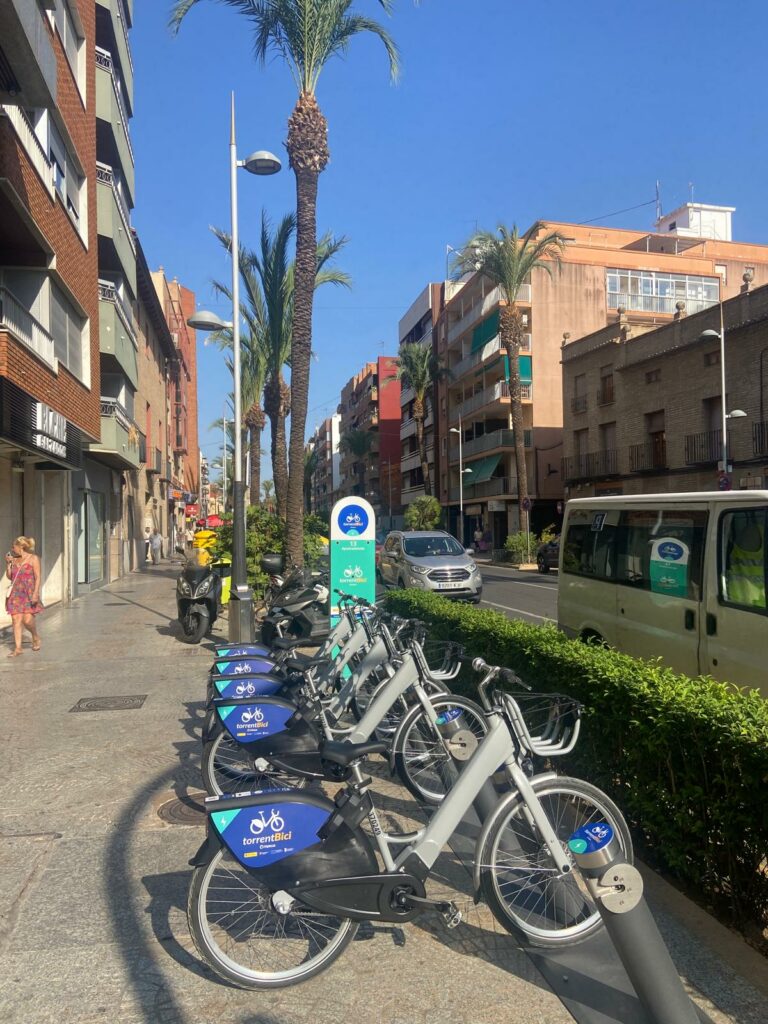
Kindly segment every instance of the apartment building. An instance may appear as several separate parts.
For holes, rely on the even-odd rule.
[[[705,331],[720,331],[719,305],[689,316],[682,300],[672,322],[660,327],[631,323],[626,312],[619,313],[612,324],[564,346],[562,370],[565,405],[563,476],[568,497],[744,488],[768,487],[768,409],[766,391],[768,364],[768,285],[752,290],[748,271],[740,295],[722,302],[726,359],[726,412],[741,411],[747,415],[728,418],[727,441],[731,474],[721,470],[722,432],[721,355],[719,337],[702,336]]]
[[[47,603],[68,599],[76,589],[81,559],[88,557],[79,544],[78,524],[84,514],[82,498],[72,480],[84,464],[84,448],[100,437],[99,374],[99,331],[95,87],[94,49],[97,39],[95,3],[39,3],[34,0],[8,0],[0,5],[0,531],[7,542],[22,533],[36,537],[42,566],[42,599]],[[0,624],[8,622],[2,609]]]
[[[400,437],[400,455],[401,503],[405,507],[425,494],[424,477],[417,437],[417,425],[413,415],[415,394],[412,387],[402,387],[400,396],[401,414]],[[417,343],[435,353],[436,334],[434,330],[443,302],[446,284],[429,283],[400,320],[398,327],[398,345]],[[424,436],[430,483],[430,493],[436,494],[436,471],[435,452],[436,426],[434,414],[436,388],[433,388],[425,403]]]
[[[315,453],[315,462],[309,485],[309,507],[312,512],[320,514],[328,514],[339,496],[341,454],[339,449],[341,418],[338,413],[324,420],[315,430],[308,444],[309,449]]]
[[[175,355],[169,366],[168,399],[168,415],[169,445],[172,456],[166,475],[168,481],[169,543],[172,549],[184,540],[186,524],[186,505],[198,502],[200,487],[200,454],[198,434],[196,333],[186,322],[195,313],[195,294],[174,279],[169,282],[161,266],[150,274],[173,342]]]
[[[535,531],[556,520],[566,486],[562,476],[563,388],[560,361],[563,342],[588,335],[615,320],[619,309],[625,309],[629,322],[659,326],[673,320],[677,302],[683,301],[691,315],[739,292],[744,272],[749,272],[756,287],[768,282],[768,247],[732,242],[731,220],[733,208],[690,203],[658,219],[653,233],[546,221],[538,229],[557,232],[566,240],[561,266],[550,275],[538,269],[517,297],[527,327],[518,367],[523,385],[525,439],[532,527]],[[453,375],[438,386],[437,434],[440,440],[438,497],[447,508],[452,530],[458,526],[459,458],[458,429],[462,440],[463,486],[465,542],[479,526],[490,534],[492,546],[500,546],[508,532],[518,528],[519,518],[506,358],[501,351],[498,324],[501,294],[477,273],[448,295],[437,322],[437,351]],[[580,390],[571,397],[579,410],[587,398]]]
[[[375,361],[369,362],[349,380],[342,390],[338,413],[340,417],[340,444],[341,448],[339,498],[354,494],[366,497],[379,515],[388,514],[400,505],[400,484],[398,468],[400,463],[400,384],[396,377],[397,371],[396,357],[380,357]],[[343,445],[344,437],[358,432],[370,432],[372,436],[370,449],[357,455]]]

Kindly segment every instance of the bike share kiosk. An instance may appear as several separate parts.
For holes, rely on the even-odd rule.
[[[330,603],[331,627],[339,618],[339,591],[375,604],[376,594],[375,565],[375,514],[371,505],[364,498],[353,497],[342,499],[335,504],[331,514],[330,537]]]

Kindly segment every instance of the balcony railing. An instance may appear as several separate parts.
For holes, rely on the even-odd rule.
[[[22,108],[14,104],[9,104],[0,107],[0,111],[7,117],[14,129],[35,170],[43,182],[49,194],[53,196],[55,192],[53,170],[47,154],[34,129],[29,119]]]
[[[571,411],[575,414],[583,413],[587,411],[587,406],[588,404],[586,395],[574,395],[571,400]]]
[[[618,475],[618,451],[614,449],[608,449],[580,455],[565,457],[562,461],[562,469],[564,482],[583,480],[589,480]]]
[[[615,309],[621,306],[629,311],[640,312],[675,314],[677,301],[684,301],[686,313],[693,314],[716,305],[718,300],[696,299],[677,296],[659,296],[609,291],[607,295],[607,303],[609,308]]]
[[[117,399],[101,396],[100,401],[100,415],[104,418],[113,418],[123,427],[128,431],[135,426],[124,406]]]
[[[118,20],[120,20],[123,35],[128,56],[129,65],[133,71],[132,57],[128,35],[128,22],[122,0],[117,0],[118,14]]]
[[[597,402],[598,406],[602,406],[615,403],[614,383],[612,378],[606,378],[601,381],[600,387],[597,393]]]
[[[53,338],[47,330],[6,287],[0,285],[0,326],[9,330],[18,341],[29,349],[54,371],[59,367],[55,356]]]
[[[147,473],[152,473],[161,474],[163,465],[161,450],[154,448],[154,457],[151,457],[151,452],[149,461],[147,462],[146,469]]]
[[[502,477],[495,477],[487,481],[473,485],[465,485],[463,489],[463,501],[474,499],[502,495],[517,496],[518,491],[516,478]],[[450,492],[450,501],[459,501],[459,487],[451,487]]]
[[[462,459],[465,460],[472,456],[498,448],[507,447],[514,447],[514,431],[510,429],[499,429],[462,443]],[[526,448],[532,448],[532,430],[527,428],[524,432],[524,444]],[[457,442],[452,445],[450,459],[452,463],[458,462],[459,454],[459,447]]]
[[[685,435],[685,461],[687,465],[707,464],[717,462],[721,459],[722,430],[714,430]]]
[[[629,463],[631,472],[637,473],[667,469],[667,461],[666,442],[659,440],[646,442],[629,446]]]
[[[452,410],[451,419],[456,420],[459,416],[463,418],[471,413],[493,402],[509,398],[509,389],[506,381],[500,381],[490,387],[483,390],[457,405]]]
[[[124,136],[131,159],[135,164],[135,159],[129,135],[129,119],[125,103],[122,94],[122,87],[118,70],[114,65],[110,52],[96,46],[95,51],[96,64],[108,72],[111,77],[113,90],[120,115]],[[130,56],[130,48],[128,51]]]
[[[131,309],[122,297],[112,281],[100,279],[98,283],[99,289],[99,298],[105,301],[111,302],[115,305],[118,315],[134,345],[137,346],[137,337]]]
[[[475,303],[469,311],[448,329],[447,341],[449,345],[468,329],[473,324],[486,316],[501,300],[501,290],[497,287],[490,292],[479,302]],[[531,284],[523,284],[520,288],[517,299],[519,303],[531,303]]]
[[[146,435],[139,430],[139,463],[142,465],[146,464],[147,454]]]
[[[753,440],[753,453],[756,457],[768,454],[768,422],[764,421],[753,424],[752,432]]]
[[[498,335],[483,346],[468,355],[458,362],[451,370],[454,379],[458,379],[462,376],[469,370],[483,362],[495,353],[499,352],[501,348],[501,343]]]
[[[96,174],[98,182],[110,188],[115,199],[125,230],[126,236],[132,251],[135,255],[136,250],[130,223],[130,217],[127,205],[116,184],[112,168],[108,165],[98,162],[96,163]]]

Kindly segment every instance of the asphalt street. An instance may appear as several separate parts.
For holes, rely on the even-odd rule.
[[[481,569],[483,581],[483,595],[482,606],[503,612],[509,617],[540,624],[546,621],[557,622],[557,572],[544,575],[537,572],[525,571],[493,565],[483,565]]]

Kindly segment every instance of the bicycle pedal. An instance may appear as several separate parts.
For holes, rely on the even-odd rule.
[[[451,902],[447,905],[446,909],[442,909],[441,913],[448,929],[454,929],[462,922],[462,911]]]

